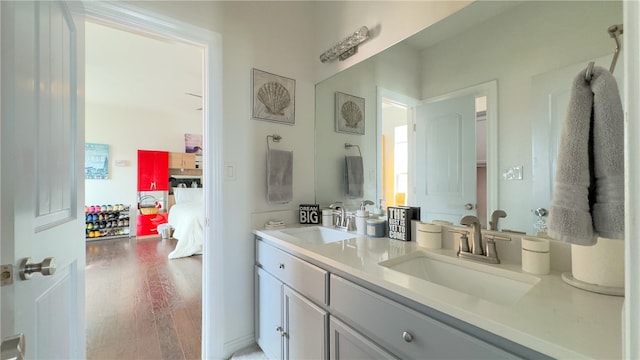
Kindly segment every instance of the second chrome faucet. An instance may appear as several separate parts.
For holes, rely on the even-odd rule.
[[[456,232],[461,233],[460,239],[460,243],[458,251],[458,257],[468,259],[491,263],[495,264],[500,263],[495,244],[495,240],[511,241],[510,237],[504,237],[487,233],[483,242],[481,227],[479,220],[476,216],[470,216],[462,217],[460,224],[471,227],[471,231],[453,231]],[[471,237],[471,242],[469,245],[469,237]]]

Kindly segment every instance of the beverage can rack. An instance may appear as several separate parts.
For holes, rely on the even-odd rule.
[[[86,232],[85,236],[87,240],[100,240],[119,237],[130,237],[130,205],[116,204],[114,205],[95,205],[85,206],[85,225]]]

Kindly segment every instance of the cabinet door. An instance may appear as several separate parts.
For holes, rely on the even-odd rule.
[[[282,336],[284,332],[282,322],[282,283],[274,277],[256,266],[255,291],[255,304],[256,341],[269,359],[282,359]]]
[[[285,285],[283,295],[284,304],[285,326],[284,340],[285,354],[285,359],[305,359],[309,360],[318,359],[328,359],[327,343],[328,323],[328,313]]]
[[[178,153],[173,152],[169,153],[169,168],[174,169],[178,169],[182,168],[183,164],[183,162],[182,153]]]
[[[173,153],[169,153],[169,168],[174,169],[196,169],[196,155],[192,153],[177,153],[171,152]]]
[[[166,191],[169,187],[168,152],[164,151],[138,150],[138,191]]]
[[[398,359],[387,352],[379,346],[363,336],[356,331],[332,316],[330,317],[330,358],[333,360],[349,360],[388,359]]]
[[[184,169],[195,169],[196,167],[196,155],[192,153],[184,153],[182,156],[182,164]]]

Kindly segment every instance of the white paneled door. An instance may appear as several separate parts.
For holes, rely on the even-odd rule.
[[[72,6],[80,6],[79,2],[3,2],[1,13],[2,116],[1,121],[1,175],[0,186],[2,205],[0,214],[1,228],[1,264],[14,265],[13,284],[1,286],[2,338],[22,332],[26,340],[26,359],[85,358],[84,298],[85,285],[84,199],[83,150],[84,146],[83,49],[83,21]],[[21,273],[21,266],[29,257],[33,260],[32,272]]]
[[[433,101],[428,101],[417,107],[416,118],[415,173],[416,202],[422,206],[422,221],[447,220],[457,224],[464,215],[476,215],[476,148],[475,129],[476,125],[475,108],[476,94],[467,94]]]

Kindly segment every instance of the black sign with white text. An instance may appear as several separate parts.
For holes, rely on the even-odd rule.
[[[388,207],[388,238],[397,240],[406,241],[411,241],[411,227],[412,209],[407,207]]]
[[[318,204],[301,204],[299,207],[299,220],[300,224],[321,224],[320,208]]]

